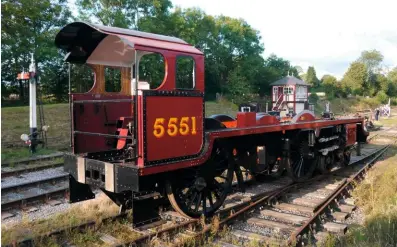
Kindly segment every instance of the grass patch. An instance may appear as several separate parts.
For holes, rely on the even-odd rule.
[[[349,113],[355,113],[356,111],[369,109],[373,109],[379,106],[381,102],[379,102],[374,98],[354,97],[356,98],[335,98],[331,100],[319,100],[315,106],[315,112],[316,114],[320,114],[324,111],[326,102],[330,101],[330,106],[331,110],[334,114],[341,115]]]
[[[118,208],[106,195],[102,194],[97,198],[90,201],[74,204],[69,210],[52,216],[48,218],[34,221],[30,221],[26,216],[18,223],[7,225],[2,225],[1,233],[2,235],[1,241],[3,246],[14,240],[20,240],[39,236],[57,229],[61,229],[65,227],[78,225],[85,222],[94,221],[99,225],[102,219],[118,214]],[[91,234],[81,234],[74,232],[68,232],[66,238],[80,244],[78,246],[88,246],[84,243],[88,241],[95,241],[100,238],[93,233]],[[52,245],[54,241],[49,238],[37,239],[39,243],[38,246],[55,246]]]
[[[233,117],[235,117],[237,112],[238,112],[238,106],[226,100],[222,100],[218,102],[210,101],[205,103],[206,110],[206,117],[208,117],[215,114],[224,114],[229,115]]]
[[[395,146],[388,150],[386,155],[388,158],[377,163],[376,167],[369,171],[365,179],[357,186],[353,192],[353,196],[357,202],[358,206],[363,209],[365,216],[365,222],[363,226],[353,226],[346,236],[339,239],[332,239],[327,246],[373,246],[377,247],[386,246],[397,246],[397,157],[397,147]]]
[[[388,118],[386,117],[382,117],[381,116],[380,121],[376,122],[376,124],[380,124],[381,125],[387,127],[397,126],[397,117],[392,117]]]
[[[55,150],[49,149],[37,148],[37,152],[35,154],[31,154],[29,149],[30,148],[27,147],[23,148],[17,148],[7,149],[3,148],[2,150],[1,157],[1,161],[4,162],[12,163],[22,159],[36,157],[40,155],[47,155],[56,152]]]
[[[51,149],[55,149],[68,148],[69,144],[69,108],[68,104],[55,104],[51,105],[43,105],[46,123],[50,127],[47,133],[47,137],[49,138],[60,137],[56,140],[48,139],[48,147]],[[21,134],[25,133],[29,133],[29,106],[21,106],[19,107],[10,107],[2,108],[1,115],[2,122],[1,129],[1,134],[2,146],[7,143],[14,142],[23,142],[20,139]]]

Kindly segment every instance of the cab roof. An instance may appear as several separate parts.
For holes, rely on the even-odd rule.
[[[73,22],[62,28],[55,38],[55,45],[59,48],[64,50],[69,53],[65,60],[72,63],[85,63],[90,56],[101,42],[108,36],[114,36],[130,46],[130,48],[134,48],[135,46],[148,47],[166,50],[179,51],[185,53],[204,55],[201,51],[181,39],[174,37],[121,28],[105,26],[83,22]]]

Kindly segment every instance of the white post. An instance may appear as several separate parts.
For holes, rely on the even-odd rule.
[[[30,137],[31,142],[30,147],[32,153],[36,152],[37,138],[37,124],[36,103],[36,72],[34,58],[32,53],[31,59],[31,63],[29,69],[30,76],[29,79],[29,89],[30,111],[30,131],[31,139]]]

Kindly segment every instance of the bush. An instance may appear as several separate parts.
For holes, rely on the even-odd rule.
[[[310,103],[316,104],[319,99],[318,95],[314,93],[313,93],[311,94],[310,94],[309,98],[308,98]]]
[[[382,91],[379,91],[376,95],[376,97],[380,103],[384,104],[387,103],[388,99],[389,98],[385,92],[381,90]]]

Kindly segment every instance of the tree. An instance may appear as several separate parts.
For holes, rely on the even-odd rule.
[[[244,71],[244,79],[249,85],[253,86],[262,78],[263,66],[264,61],[260,54],[264,51],[263,45],[260,41],[259,32],[251,27],[245,20],[222,16],[214,17],[209,15],[197,8],[192,8],[184,9],[176,8],[174,12],[169,11],[173,4],[168,0],[157,0],[153,1],[145,0],[125,0],[119,1],[97,0],[77,0],[80,15],[92,20],[101,22],[103,24],[124,27],[134,28],[138,27],[140,31],[144,31],[178,37],[197,47],[205,53],[205,72],[206,94],[206,98],[214,98],[217,92],[228,92],[229,83],[234,80],[229,79],[229,75],[237,79],[237,75],[231,71]],[[134,19],[137,9],[140,13],[138,25],[135,24]]]
[[[252,91],[251,87],[248,80],[247,79],[242,72],[241,68],[238,67],[231,71],[228,77],[228,86],[227,88],[228,98],[237,104],[240,104],[246,101],[250,98]]]
[[[337,90],[338,83],[336,78],[334,76],[330,75],[324,75],[321,80],[321,84],[323,85],[325,91],[328,98],[328,99],[332,99],[335,95]]]
[[[382,63],[384,57],[383,56],[380,51],[375,50],[372,50],[368,51],[364,51],[362,52],[360,57],[358,60],[358,62],[365,64],[368,70],[368,72],[374,73],[378,73],[380,68],[380,64]]]
[[[319,81],[316,75],[316,72],[314,68],[315,67],[309,66],[306,74],[306,82],[310,84],[310,85],[314,87],[318,87],[319,85]]]
[[[305,73],[303,73],[299,75],[300,77],[303,81],[307,81],[307,74]]]
[[[2,42],[1,50],[2,54],[2,84],[7,84],[11,90],[15,90],[19,93],[22,100],[26,98],[24,92],[24,85],[16,80],[16,77],[24,68],[27,72],[30,62],[30,53],[33,53],[37,67],[37,72],[41,75],[47,70],[51,70],[55,61],[62,60],[63,54],[59,53],[53,43],[54,37],[57,31],[68,22],[71,15],[66,0],[36,0],[33,5],[31,0],[16,0],[12,1],[2,1],[2,31],[1,29]],[[54,82],[49,78],[46,80],[41,80],[41,84],[50,84]]]
[[[390,97],[394,96],[395,98],[397,95],[397,67],[394,67],[387,75],[388,84],[387,85],[387,90],[385,90]]]
[[[289,74],[294,76],[300,78],[297,68],[292,66],[289,61],[275,55],[276,54],[271,54],[264,62],[264,67],[259,70],[262,78],[257,80],[255,85],[259,90],[259,95],[262,96],[271,92],[270,84],[288,75]]]
[[[303,74],[303,70],[302,67],[297,65],[297,66],[292,67],[295,68],[299,75]]]
[[[385,80],[384,79],[380,73],[381,69],[381,64],[383,60],[383,56],[379,51],[375,50],[371,50],[367,51],[362,51],[360,58],[359,56],[358,62],[359,62],[363,63],[366,67],[367,71],[367,78],[365,86],[365,91],[371,96],[375,96],[377,93],[381,88],[381,84],[385,84]]]
[[[360,62],[352,62],[348,70],[344,75],[342,79],[342,83],[344,88],[345,93],[351,93],[360,94],[364,93],[365,89],[366,89],[367,75],[367,70],[366,65]]]
[[[145,29],[147,26],[148,22],[147,18],[155,18],[159,19],[168,14],[168,10],[172,7],[172,3],[168,0],[91,0],[77,0],[76,3],[79,13],[79,19],[88,20],[94,22],[98,22],[104,25],[125,28],[141,29],[141,23]],[[149,21],[151,28],[152,28],[157,24],[158,31],[163,27],[162,22],[157,22],[159,23]]]

